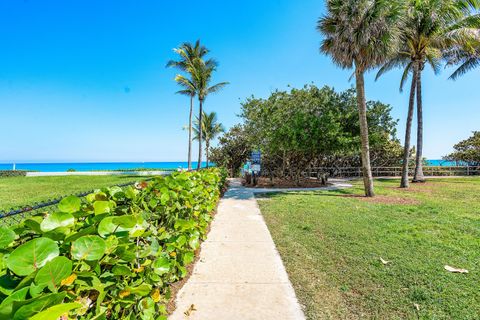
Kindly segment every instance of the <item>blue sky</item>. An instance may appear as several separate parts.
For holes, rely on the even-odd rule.
[[[186,159],[187,134],[182,128],[187,122],[188,99],[173,93],[178,89],[173,80],[176,71],[164,68],[166,61],[174,57],[172,49],[182,42],[200,38],[220,64],[214,80],[232,82],[227,88],[217,95],[209,97],[205,104],[206,111],[217,111],[220,121],[228,128],[239,121],[240,101],[251,95],[264,97],[277,88],[284,89],[289,85],[300,87],[311,81],[320,86],[327,84],[341,91],[354,85],[348,81],[351,72],[337,69],[328,57],[320,55],[318,49],[321,37],[315,29],[317,19],[324,11],[324,2],[319,0],[205,1],[114,0],[106,1],[81,0],[71,1],[12,0],[0,2],[0,107],[2,118],[0,129],[0,161],[181,161]],[[425,156],[432,159],[439,158],[450,151],[454,143],[469,136],[473,130],[480,130],[479,80],[480,68],[455,82],[447,80],[450,70],[444,70],[439,77],[426,70],[424,78],[425,138]],[[393,106],[393,117],[400,119],[398,136],[402,139],[406,113],[407,93],[399,94],[398,87],[400,72],[392,72],[377,82],[373,82],[373,73],[367,76],[367,98],[380,100]]]

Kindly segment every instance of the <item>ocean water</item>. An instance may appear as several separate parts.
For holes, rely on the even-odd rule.
[[[183,169],[188,168],[188,162],[92,162],[90,163],[84,162],[82,163],[16,163],[15,166],[17,170],[37,171],[44,172],[64,172],[70,169],[73,169],[77,171],[94,171],[126,169],[144,168],[159,169]],[[0,163],[0,170],[13,170],[13,163]],[[192,162],[192,167],[196,168],[198,162]],[[202,167],[206,166],[206,162],[202,162]]]
[[[443,160],[427,160],[427,164],[430,166],[463,166],[467,164],[464,164],[459,162]]]

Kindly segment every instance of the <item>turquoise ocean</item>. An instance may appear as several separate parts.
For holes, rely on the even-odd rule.
[[[64,172],[70,169],[77,171],[91,171],[114,170],[125,170],[141,168],[154,169],[183,169],[188,168],[188,162],[84,162],[78,163],[72,162],[70,163],[15,163],[16,170],[38,171],[43,172]],[[12,170],[14,165],[13,163],[0,163],[0,170]],[[193,162],[191,167],[196,168],[198,162]],[[206,166],[206,162],[202,162],[202,167]]]

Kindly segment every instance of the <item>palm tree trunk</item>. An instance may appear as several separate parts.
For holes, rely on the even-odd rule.
[[[203,119],[203,100],[201,99],[199,99],[199,143],[198,141],[199,146],[198,161],[197,166],[197,170],[199,170],[201,168],[202,158],[203,149],[202,151],[203,130],[203,125],[202,127]]]
[[[190,171],[192,168],[191,160],[192,138],[192,123],[193,105],[193,96],[190,96],[190,103],[189,122],[189,128],[188,155],[188,170]]]
[[[366,104],[364,82],[364,75],[362,70],[357,67],[355,71],[356,75],[356,79],[357,101],[359,116],[361,139],[361,147],[362,165],[363,177],[365,192],[366,197],[374,197],[373,179],[371,170],[369,148],[368,128]]]
[[[206,167],[209,168],[209,141],[207,140],[205,141],[206,149]]]
[[[419,66],[417,78],[417,122],[418,122],[417,127],[417,141],[416,160],[416,164],[414,176],[412,182],[425,182],[423,171],[423,155],[422,157],[423,149],[423,111],[421,85],[421,76],[422,66]]]
[[[418,66],[415,62],[412,78],[409,101],[407,120],[406,125],[406,129],[404,147],[403,159],[402,170],[402,174],[400,188],[408,188],[409,186],[408,173],[409,175],[409,160],[410,150],[411,130],[413,119],[415,96],[416,85],[418,72]]]

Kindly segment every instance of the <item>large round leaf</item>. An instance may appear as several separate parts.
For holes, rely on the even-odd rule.
[[[17,309],[14,314],[13,320],[20,320],[29,319],[33,316],[52,306],[57,305],[62,303],[66,295],[66,291],[61,293],[56,293],[48,294],[24,301],[23,300],[22,306]]]
[[[117,222],[116,224],[116,217],[107,217],[103,219],[102,219],[98,227],[98,234],[103,237],[107,237],[110,235],[114,234],[117,236],[128,236],[128,234],[129,228],[125,228],[121,227]]]
[[[84,236],[76,240],[72,243],[71,252],[73,258],[77,260],[84,260],[91,261],[100,259],[104,254],[106,250],[106,244],[104,240],[98,236],[92,235]]]
[[[79,211],[81,206],[81,199],[75,196],[70,196],[61,200],[58,206],[59,211],[66,213],[73,213]]]
[[[26,276],[42,267],[49,261],[59,256],[59,249],[55,241],[47,238],[38,238],[31,240],[16,248],[10,255],[7,260],[7,267],[19,276]]]
[[[58,287],[62,280],[70,276],[72,272],[72,261],[65,257],[59,256],[50,261],[36,273],[35,282],[38,286],[47,286],[52,291],[56,291]]]
[[[33,320],[45,320],[58,319],[65,314],[67,314],[70,310],[77,309],[83,306],[82,305],[82,304],[74,302],[72,303],[65,303],[53,306],[41,312],[36,314],[30,318],[28,319]]]
[[[98,215],[103,213],[107,213],[111,212],[111,205],[110,201],[95,201],[93,205],[95,215]]]
[[[165,257],[159,257],[153,262],[152,267],[153,270],[156,274],[161,275],[162,275],[169,272],[171,267],[169,259]]]
[[[8,228],[1,226],[0,229],[0,249],[6,248],[9,245],[13,242],[16,236],[15,232]]]
[[[71,213],[59,212],[54,212],[48,216],[41,222],[40,227],[43,232],[48,232],[60,227],[70,227],[74,226],[74,221],[75,223],[74,217]]]

